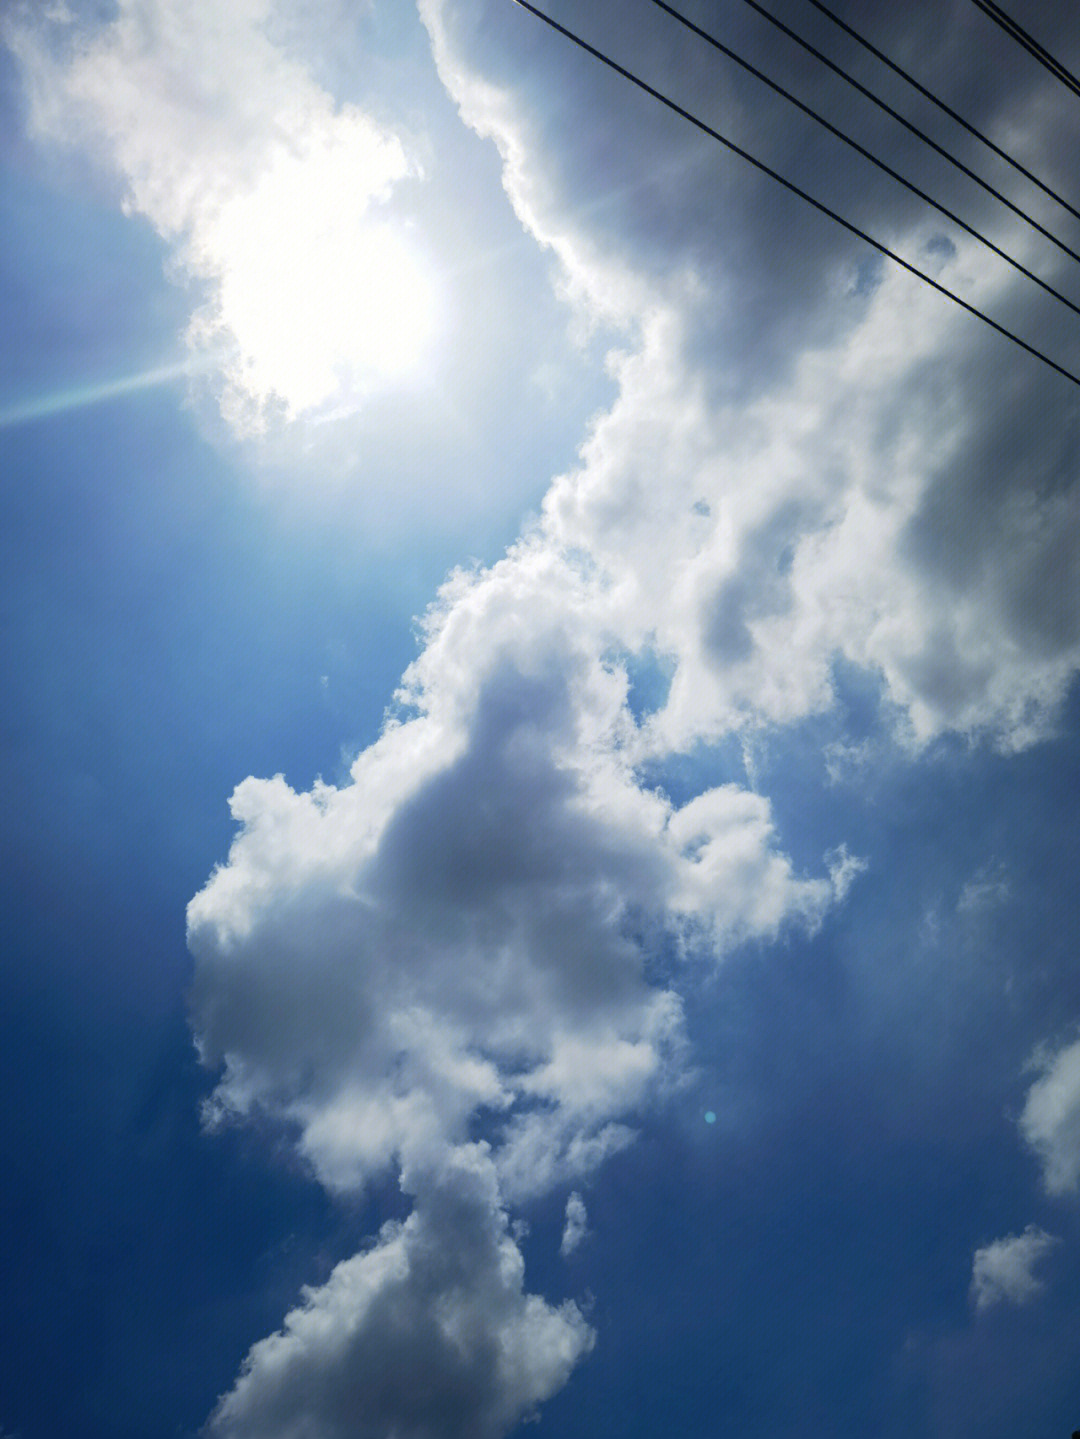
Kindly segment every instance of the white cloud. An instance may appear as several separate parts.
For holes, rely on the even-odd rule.
[[[213,1100],[218,1113],[242,1113],[257,1105],[300,1126],[302,1148],[325,1184],[345,1188],[436,1143],[461,1142],[473,1111],[486,1110],[500,1134],[495,1156],[508,1192],[520,1197],[576,1175],[625,1139],[621,1120],[667,1083],[681,1043],[681,1006],[674,990],[646,982],[645,954],[665,934],[676,952],[709,954],[796,923],[813,927],[836,893],[832,878],[801,879],[777,848],[766,800],[731,785],[711,789],[678,809],[662,793],[641,787],[628,757],[636,728],[626,706],[626,676],[606,659],[593,617],[600,601],[591,578],[541,543],[523,543],[493,570],[454,577],[428,621],[427,643],[402,691],[417,709],[358,757],[349,785],[296,794],[282,779],[243,782],[232,801],[242,827],[228,859],[189,906],[190,939],[197,960],[192,1013],[205,1060],[225,1067]]]
[[[1034,585],[1039,567],[1050,566],[1057,582],[1074,592],[1059,534],[1076,532],[1080,517],[1072,496],[1041,505],[1019,493],[1001,502],[1000,531],[985,538],[986,553],[977,566],[959,552],[945,561],[955,570],[963,558],[972,572],[967,584],[920,560],[917,542],[935,485],[947,484],[973,440],[977,414],[962,422],[951,412],[956,396],[942,397],[930,357],[956,342],[936,297],[906,294],[907,277],[887,275],[864,315],[830,352],[806,355],[791,386],[736,409],[709,404],[710,377],[688,361],[688,322],[673,310],[646,323],[643,346],[619,361],[620,397],[584,446],[580,468],[556,481],[544,505],[550,531],[562,543],[587,549],[610,577],[612,618],[629,645],[652,646],[673,668],[670,694],[650,725],[650,740],[661,751],[758,723],[789,723],[833,705],[832,666],[837,656],[880,674],[913,742],[924,743],[946,730],[992,734],[1004,747],[1020,747],[1047,731],[1080,659],[1080,618],[1072,612],[1050,644],[1031,645],[1028,630],[1037,619],[1013,588]],[[911,331],[897,337],[897,314],[913,316]]]
[[[1080,518],[1067,423],[1055,430],[1039,418],[1062,386],[907,274],[885,266],[868,285],[841,282],[849,258],[831,260],[838,236],[813,229],[819,257],[813,285],[798,268],[817,258],[773,225],[753,231],[742,273],[731,273],[737,238],[754,211],[722,210],[733,161],[710,169],[708,214],[701,207],[702,185],[671,171],[660,211],[608,194],[595,204],[600,161],[617,169],[625,153],[643,175],[686,160],[685,135],[636,99],[619,107],[619,139],[601,119],[606,80],[590,62],[569,63],[554,106],[544,77],[564,51],[537,39],[525,71],[510,58],[533,32],[496,24],[485,5],[423,0],[440,72],[468,122],[500,147],[507,192],[524,224],[560,259],[566,291],[587,314],[623,324],[628,347],[611,361],[620,392],[610,411],[598,418],[576,468],[556,481],[544,502],[544,525],[551,543],[586,552],[605,575],[607,623],[629,650],[652,649],[672,671],[671,691],[650,724],[646,743],[662,754],[747,726],[794,721],[833,706],[832,668],[838,656],[881,677],[902,738],[917,747],[946,732],[989,736],[1004,749],[1024,747],[1049,731],[1080,660]],[[936,229],[893,218],[885,199],[878,229],[978,305],[998,312],[1019,300],[1015,280],[973,243],[943,247]],[[785,329],[784,366],[759,359],[774,341],[767,325],[753,329],[738,305],[761,282],[774,294],[769,320]],[[650,44],[643,33],[619,32],[624,58]],[[716,213],[724,213],[726,245],[713,244]],[[761,247],[780,250],[783,268],[769,268]],[[817,286],[816,315],[805,313]]]
[[[326,1435],[346,1434],[340,1408],[368,1371],[370,1289],[387,1292],[408,1366],[448,1363],[419,1299],[413,1304],[411,1245],[461,1247],[447,1323],[473,1330],[477,1314],[500,1315],[487,1275],[505,1269],[509,1240],[499,1239],[499,1263],[443,1210],[456,1204],[457,1188],[432,1179],[450,1153],[456,1175],[479,1121],[491,1145],[483,1181],[513,1203],[586,1175],[634,1136],[628,1120],[680,1078],[682,1007],[673,983],[649,980],[645,961],[659,943],[670,947],[673,963],[712,962],[730,946],[795,924],[814,927],[847,877],[801,878],[777,848],[767,801],[730,784],[706,791],[681,807],[638,782],[626,673],[607,658],[597,577],[539,538],[519,544],[493,569],[453,576],[427,620],[425,646],[402,684],[407,713],[356,759],[349,784],[297,794],[281,779],[244,781],[232,798],[240,829],[228,859],[189,906],[189,937],[196,964],[191,1013],[202,1057],[221,1071],[208,1114],[220,1121],[258,1109],[295,1127],[299,1148],[328,1189],[356,1190],[374,1175],[398,1165],[418,1207],[402,1234],[348,1263],[287,1322],[285,1333],[258,1344],[215,1422],[222,1436],[297,1434],[311,1405]],[[461,1407],[460,1433],[494,1434],[562,1383],[586,1343],[571,1314],[517,1298],[508,1310],[509,1338],[482,1332],[466,1380],[445,1380]],[[498,1378],[494,1395],[473,1380],[502,1352],[531,1355],[528,1382]],[[398,1433],[455,1433],[453,1412],[436,1432],[425,1400],[403,1397]],[[440,1378],[432,1405],[445,1407]],[[386,1393],[387,1416],[401,1395]]]
[[[411,1176],[421,1193],[415,1211],[403,1224],[385,1226],[376,1246],[338,1265],[325,1285],[304,1291],[302,1304],[287,1316],[281,1331],[253,1345],[233,1389],[221,1399],[207,1427],[214,1439],[297,1439],[301,1434],[340,1439],[394,1434],[399,1439],[499,1439],[564,1384],[573,1366],[592,1347],[593,1334],[572,1302],[555,1308],[523,1290],[523,1261],[501,1205],[492,1167],[481,1146],[460,1148],[424,1176]]]
[[[1010,888],[1007,873],[1001,863],[991,863],[984,866],[962,886],[957,902],[957,914],[969,916],[978,916],[1003,904],[1009,898]]]
[[[560,1245],[560,1252],[565,1258],[576,1250],[588,1235],[586,1206],[579,1193],[574,1190],[567,1198],[564,1228]]]
[[[1034,1267],[1050,1253],[1059,1241],[1035,1226],[1029,1225],[1022,1234],[1004,1237],[976,1251],[974,1256],[971,1296],[977,1311],[982,1312],[1002,1302],[1024,1305],[1044,1289],[1044,1283],[1033,1274]]]
[[[1039,1052],[1032,1063],[1042,1072],[1028,1093],[1020,1119],[1020,1126],[1023,1136],[1042,1162],[1044,1183],[1049,1194],[1056,1195],[1076,1194],[1080,1189],[1080,1040],[1053,1052]]]
[[[198,284],[205,296],[188,329],[190,344],[213,355],[221,368],[220,407],[240,434],[261,430],[269,416],[357,406],[369,388],[403,372],[421,354],[434,324],[435,293],[419,256],[385,206],[396,186],[419,171],[400,139],[354,105],[338,105],[267,33],[276,11],[272,0],[243,0],[227,6],[208,6],[196,0],[121,0],[115,19],[91,35],[49,32],[47,26],[9,25],[7,39],[23,64],[37,134],[90,148],[121,179],[127,212],[144,216],[173,248],[175,270]]]

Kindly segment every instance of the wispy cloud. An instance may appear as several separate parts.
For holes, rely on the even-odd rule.
[[[1040,1071],[1040,1076],[1029,1089],[1020,1118],[1020,1132],[1042,1162],[1044,1183],[1048,1193],[1055,1195],[1073,1194],[1080,1190],[1080,1039],[1055,1051],[1042,1049],[1033,1057],[1032,1067]]]
[[[564,1257],[568,1256],[578,1248],[588,1235],[586,1206],[580,1194],[573,1190],[566,1201],[565,1222],[560,1245],[560,1252]]]
[[[1044,1282],[1033,1272],[1035,1267],[1049,1255],[1058,1243],[1058,1239],[1033,1225],[1029,1225],[1022,1234],[1005,1237],[977,1250],[974,1255],[971,1297],[977,1311],[981,1313],[1003,1302],[1021,1305],[1031,1302],[1044,1288]]]

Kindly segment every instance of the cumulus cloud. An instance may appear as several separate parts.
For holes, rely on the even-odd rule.
[[[419,172],[401,139],[354,105],[340,105],[267,33],[277,9],[271,0],[243,0],[227,6],[208,6],[195,0],[121,0],[114,19],[96,31],[24,21],[9,23],[5,36],[22,63],[31,102],[31,122],[39,135],[87,147],[121,180],[127,212],[145,217],[171,246],[175,271],[193,281],[205,296],[190,324],[188,341],[221,367],[220,404],[227,421],[241,434],[261,429],[269,418],[358,403],[366,388],[405,367],[424,343],[432,315],[431,287],[418,257],[385,217],[386,203],[402,180]]]
[[[253,1346],[233,1389],[218,1403],[207,1428],[214,1439],[294,1439],[302,1434],[337,1439],[498,1439],[564,1384],[575,1363],[592,1348],[593,1334],[572,1302],[555,1308],[523,1290],[523,1261],[500,1203],[493,1167],[481,1145],[460,1148],[421,1180],[418,1206],[403,1224],[386,1225],[374,1247],[338,1265],[324,1286],[304,1291],[302,1304],[286,1317],[282,1330]]]
[[[1033,1274],[1034,1267],[1050,1253],[1059,1241],[1036,1226],[1029,1225],[1022,1234],[1003,1237],[976,1251],[974,1256],[971,1296],[977,1311],[982,1312],[1002,1302],[1022,1305],[1031,1301],[1044,1287],[1044,1282]]]
[[[1017,474],[1018,492],[998,498],[997,526],[947,542],[937,530],[938,555],[927,553],[931,516],[938,516],[942,488],[963,502],[969,449],[991,417],[956,416],[954,390],[943,396],[934,374],[957,336],[935,297],[906,293],[907,277],[889,273],[839,344],[805,357],[789,387],[736,408],[710,403],[710,379],[689,354],[691,321],[675,307],[647,321],[641,346],[619,361],[620,396],[584,446],[580,467],[556,481],[545,502],[546,522],[561,542],[588,548],[611,578],[611,604],[629,644],[649,647],[664,657],[672,674],[669,693],[650,724],[649,739],[663,752],[762,722],[785,724],[832,707],[836,656],[881,676],[906,738],[920,745],[946,730],[990,734],[1006,748],[1022,746],[1047,731],[1080,660],[1080,618],[1059,598],[1040,612],[1031,587],[1080,594],[1060,537],[1080,525],[1075,489],[1041,504],[1023,489],[1029,476]],[[1065,466],[1065,451],[1043,455],[1048,471]]]
[[[903,740],[918,747],[949,731],[990,737],[1004,749],[1020,748],[1049,732],[1080,660],[1080,510],[1073,460],[1077,425],[1056,382],[906,274],[878,264],[863,278],[840,256],[838,236],[799,212],[812,235],[759,221],[759,182],[745,176],[739,207],[723,208],[735,162],[709,159],[664,115],[618,89],[588,61],[516,29],[511,37],[491,6],[422,0],[440,72],[469,123],[500,146],[508,194],[522,220],[559,259],[566,289],[588,313],[624,325],[628,345],[611,361],[620,394],[583,446],[580,465],[556,481],[544,502],[544,523],[553,542],[586,551],[607,575],[610,623],[630,649],[658,654],[672,678],[649,728],[648,741],[663,753],[752,724],[788,723],[831,707],[836,657],[879,675]],[[1019,305],[1020,283],[972,242],[953,244],[894,196],[869,183],[878,233],[991,313]],[[616,27],[623,60],[640,61],[661,84],[661,54],[671,55],[671,83],[683,94],[702,55],[650,44],[651,28]],[[670,174],[661,207],[626,187],[591,205],[599,176],[622,164],[641,174]],[[542,80],[555,55],[568,61],[555,106]],[[747,316],[740,297],[765,284],[774,303]],[[786,130],[755,137],[783,165]],[[1042,423],[1047,402],[1061,411],[1061,426]],[[1067,337],[1049,314],[1044,338]],[[512,57],[525,46],[532,62],[525,71]]]
[[[574,1191],[567,1198],[564,1228],[560,1245],[560,1252],[565,1258],[574,1252],[588,1235],[586,1205],[578,1192]]]
[[[1020,1119],[1021,1134],[1042,1162],[1044,1183],[1048,1193],[1055,1195],[1076,1194],[1080,1189],[1080,1040],[1055,1051],[1040,1051],[1032,1062],[1042,1073],[1029,1090]]]
[[[354,1280],[385,1264],[441,1219],[452,1193],[431,1178],[448,1154],[462,1156],[479,1131],[491,1147],[484,1162],[502,1201],[517,1203],[586,1174],[633,1138],[632,1117],[678,1080],[684,1040],[677,971],[793,925],[813,928],[849,877],[842,861],[820,878],[801,877],[778,848],[766,800],[732,784],[706,790],[681,806],[641,783],[632,761],[636,726],[627,703],[628,675],[606,652],[596,576],[540,540],[523,542],[493,569],[455,575],[428,617],[424,649],[402,682],[400,717],[355,761],[349,784],[296,793],[282,778],[244,781],[232,798],[241,827],[226,863],[189,906],[189,939],[196,962],[191,1014],[203,1060],[221,1071],[207,1115],[214,1123],[257,1110],[287,1122],[318,1179],[331,1190],[353,1190],[395,1165],[418,1202],[412,1230],[349,1264],[253,1356],[216,1420],[222,1434],[305,1432],[266,1418],[314,1393],[338,1405],[345,1372],[367,1371],[351,1342]],[[584,1341],[533,1305],[557,1338],[558,1360],[529,1382],[532,1403],[562,1383]],[[474,1433],[497,1433],[525,1403],[467,1388]],[[461,1283],[475,1269],[480,1303],[488,1303],[483,1254],[474,1247],[461,1257]],[[426,1434],[427,1410],[414,1420],[406,1403],[400,1433]],[[326,1433],[376,1433],[333,1417]],[[667,949],[671,979],[657,978],[649,963]],[[331,1357],[310,1336],[328,1334]]]
[[[813,927],[835,895],[833,878],[801,878],[778,849],[766,800],[731,784],[709,790],[680,807],[640,782],[628,757],[634,729],[624,671],[607,661],[591,618],[597,602],[589,579],[542,544],[523,544],[490,571],[453,578],[429,619],[427,646],[406,677],[402,698],[416,708],[356,759],[350,784],[297,794],[281,779],[243,782],[232,801],[242,827],[228,859],[189,908],[190,941],[197,963],[192,1012],[205,1060],[224,1069],[213,1102],[221,1114],[261,1107],[299,1125],[303,1150],[325,1183],[346,1188],[434,1143],[462,1141],[474,1110],[483,1109],[500,1135],[498,1158],[509,1192],[519,1196],[573,1177],[626,1139],[617,1122],[664,1084],[681,1043],[681,1006],[676,989],[646,979],[645,955],[666,936],[675,954],[713,953],[795,923]]]

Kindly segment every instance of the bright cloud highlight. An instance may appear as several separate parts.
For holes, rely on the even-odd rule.
[[[188,343],[219,358],[221,411],[237,434],[259,432],[271,418],[358,407],[370,388],[400,377],[421,357],[432,335],[436,305],[433,281],[414,243],[386,204],[402,181],[420,173],[400,139],[353,105],[339,105],[266,32],[275,10],[268,0],[210,7],[193,0],[124,0],[112,22],[88,38],[69,24],[10,27],[9,39],[28,75],[33,122],[39,134],[90,147],[121,178],[128,212],[144,216],[172,246],[176,270],[206,294],[189,327]]]

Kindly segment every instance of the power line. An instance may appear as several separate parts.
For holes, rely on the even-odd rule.
[[[518,5],[704,133],[859,238],[1002,335],[1080,388],[1080,377],[1070,371],[965,300],[795,184],[684,108],[527,0],[512,0]]]
[[[840,66],[755,0],[743,0],[747,5],[868,99],[1013,212],[1073,259],[1080,262],[1080,253],[1072,249],[989,182],[958,159],[945,148]]]
[[[1068,88],[1080,97],[1080,81],[1059,61],[992,0],[973,0],[974,4],[1000,26],[1030,54]]]
[[[1076,218],[1080,220],[1080,209],[1076,208],[1036,175],[919,82],[900,66],[838,16],[821,0],[807,0],[822,14],[937,107],[999,157],[1005,161]]]
[[[974,238],[1080,317],[1080,305],[1074,302],[964,220],[825,118],[728,46],[675,9],[665,0],[654,0],[655,4],[693,33],[747,71],[881,170]]]

